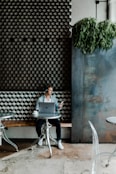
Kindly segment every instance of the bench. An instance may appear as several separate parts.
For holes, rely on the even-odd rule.
[[[0,92],[0,111],[3,112],[13,112],[15,117],[2,121],[4,125],[6,128],[15,127],[20,127],[35,126],[36,119],[32,116],[32,112],[33,112],[35,108],[35,104],[38,97],[44,93],[40,91],[1,91]],[[61,123],[61,127],[65,128],[66,127],[72,127],[71,118],[71,95],[69,91],[55,91],[54,94],[57,98],[59,102],[64,101],[64,104],[63,109],[61,112],[62,118]]]
[[[29,121],[25,120],[27,121],[23,120],[21,121],[9,120],[6,120],[2,121],[2,122],[6,128],[15,127],[24,127],[31,126],[35,126],[35,122],[37,121],[32,120],[34,121]],[[65,127],[69,128],[67,127],[71,128],[72,127],[72,123],[65,123],[61,122],[61,127],[65,128]]]

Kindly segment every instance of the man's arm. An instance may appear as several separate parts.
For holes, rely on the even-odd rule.
[[[44,101],[44,96],[42,96],[38,98],[36,102],[36,106],[35,108],[38,112],[39,110],[39,103]]]

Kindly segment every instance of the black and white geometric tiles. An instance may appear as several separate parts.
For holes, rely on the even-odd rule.
[[[70,32],[71,10],[71,0],[1,0],[0,3],[0,91],[30,91],[43,90],[43,86],[47,83],[51,83],[54,84],[54,89],[57,91],[65,91],[70,90],[71,82],[71,43]]]
[[[36,101],[39,96],[43,94],[43,92],[33,91],[1,91],[0,94],[0,111],[3,112],[12,112],[14,113],[14,117],[10,118],[10,120],[32,120],[36,118],[33,118],[32,113],[35,109]],[[62,121],[67,122],[71,122],[71,96],[70,92],[66,92],[62,91],[60,92],[54,92],[54,94],[57,98],[59,103],[62,101],[64,101],[64,105],[62,111],[61,109]]]

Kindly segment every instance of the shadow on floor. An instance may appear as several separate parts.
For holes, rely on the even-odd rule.
[[[0,158],[10,155],[16,152],[15,148],[3,140],[2,141],[2,145],[0,147]],[[25,139],[12,139],[13,142],[18,146],[19,150],[20,150],[30,147],[35,140],[33,139],[29,139],[23,140]]]

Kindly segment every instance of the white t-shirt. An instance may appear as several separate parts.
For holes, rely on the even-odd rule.
[[[51,102],[51,98],[48,100],[45,96],[44,102]]]

